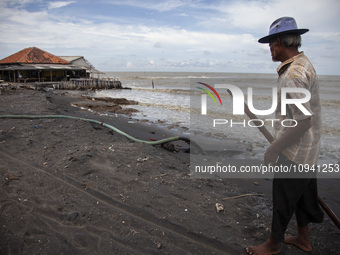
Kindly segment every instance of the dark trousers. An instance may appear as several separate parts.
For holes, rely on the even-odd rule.
[[[312,222],[315,223],[321,223],[323,220],[324,214],[318,203],[317,198],[318,193],[317,186],[317,181],[316,177],[312,178],[280,178],[274,176],[273,183],[273,208],[272,231],[273,238],[277,242],[283,242],[284,238],[284,234],[291,219],[295,212],[298,227],[303,227]],[[289,160],[284,155],[280,155],[277,165],[281,165],[288,166],[295,163]]]

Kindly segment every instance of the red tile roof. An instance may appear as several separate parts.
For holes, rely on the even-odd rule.
[[[0,64],[12,64],[16,63],[27,64],[69,64],[69,62],[64,59],[63,59],[52,54],[35,47],[30,47],[32,48],[26,48],[1,60],[0,59]]]

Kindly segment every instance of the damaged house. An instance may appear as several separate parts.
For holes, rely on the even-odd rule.
[[[72,79],[76,79],[83,78],[87,79],[92,77],[95,75],[99,76],[102,73],[97,70],[83,57],[59,57],[35,47],[31,47],[22,50],[5,58],[0,61],[0,79],[10,82],[43,82],[66,81]]]

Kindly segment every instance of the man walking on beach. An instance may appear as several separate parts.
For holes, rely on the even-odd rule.
[[[297,49],[301,46],[301,35],[309,31],[306,29],[298,29],[295,20],[290,17],[282,17],[273,22],[269,31],[269,35],[259,39],[259,43],[269,43],[272,60],[283,62],[277,69],[279,75],[278,84],[278,102],[275,114],[278,120],[274,126],[275,140],[267,150],[265,154],[265,165],[279,165],[300,167],[308,165],[310,169],[317,164],[320,147],[321,125],[321,112],[318,81],[316,73],[309,59]],[[317,184],[315,176],[286,176],[281,173],[274,176],[273,185],[273,210],[272,227],[270,237],[265,243],[246,249],[248,254],[267,255],[280,253],[280,246],[282,242],[295,245],[302,250],[307,252],[312,250],[308,229],[308,223],[319,223],[323,221],[323,213],[317,201]],[[310,100],[302,105],[311,115],[306,115],[294,104],[288,104],[286,108],[286,114],[282,116],[281,101],[281,88],[300,88],[307,89],[311,95]],[[296,217],[298,228],[298,236],[283,236],[294,213]],[[305,97],[304,93],[288,93],[287,98],[298,100]],[[297,125],[293,127],[281,126],[282,120],[294,119]]]

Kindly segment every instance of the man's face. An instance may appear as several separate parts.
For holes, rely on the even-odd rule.
[[[269,44],[270,49],[271,53],[272,59],[274,62],[280,61],[281,46],[278,39],[274,39],[270,41]]]

